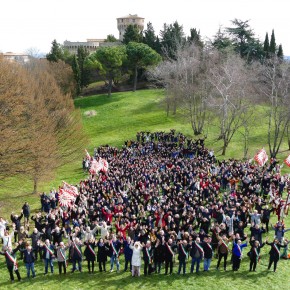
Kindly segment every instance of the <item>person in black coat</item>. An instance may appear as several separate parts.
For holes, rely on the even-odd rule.
[[[101,237],[97,243],[98,252],[97,253],[97,261],[99,264],[99,269],[101,273],[102,271],[106,272],[106,266],[108,250],[109,250],[104,241]]]
[[[132,270],[132,266],[131,263],[133,251],[130,247],[131,242],[131,238],[129,237],[128,236],[126,240],[124,240],[123,245],[123,251],[125,259],[125,264],[124,271],[127,271],[128,267],[129,263],[130,265],[130,271]]]
[[[278,240],[279,239],[274,239],[274,241],[272,243],[268,243],[267,238],[266,240],[266,244],[271,246],[270,253],[269,251],[270,256],[268,268],[269,271],[271,267],[274,262],[274,272],[276,272],[277,266],[277,264],[280,258],[280,249],[281,247],[284,248],[287,246],[288,242],[289,241],[285,239],[286,243],[285,245],[281,245]]]
[[[183,275],[187,274],[186,273],[186,262],[188,258],[190,247],[188,244],[187,240],[182,240],[177,243],[178,247],[178,255],[179,265],[178,272],[179,276],[181,272],[181,267],[183,270]]]
[[[24,217],[24,227],[29,230],[29,223],[30,211],[30,207],[28,203],[29,202],[25,202],[23,206],[22,205],[22,210]]]
[[[250,242],[251,248],[247,255],[249,256],[250,260],[250,267],[249,271],[256,271],[256,267],[260,257],[260,250],[265,244],[266,243],[260,244],[258,240],[255,240],[254,236]]]
[[[170,272],[169,273],[171,275],[173,271],[173,265],[174,251],[175,245],[174,247],[172,239],[169,239],[168,242],[163,242],[164,259],[165,261],[165,275],[167,275],[168,274],[168,268],[170,268]]]
[[[207,237],[203,240],[205,241],[201,243],[201,245],[204,251],[204,271],[209,271],[210,266],[213,255],[213,251],[212,242],[211,244],[212,240],[211,237]]]
[[[157,273],[160,274],[161,266],[164,260],[164,255],[163,246],[159,239],[156,240],[155,248],[153,254],[154,268]]]
[[[34,267],[35,259],[36,261],[35,255],[33,251],[32,246],[28,245],[27,245],[25,249],[20,249],[20,250],[23,254],[23,260],[25,264],[27,271],[27,278],[30,278],[30,271],[32,274],[32,278],[36,277],[35,276],[35,271]],[[20,246],[22,242],[19,242]]]
[[[152,263],[153,255],[153,249],[150,241],[147,241],[145,246],[143,243],[143,247],[142,249],[143,253],[144,267],[144,274],[146,277],[148,273],[150,275],[153,271]]]
[[[20,216],[17,215],[12,212],[11,215],[11,221],[15,224],[15,228],[16,230],[14,234],[14,241],[16,244],[17,240],[17,234],[20,230],[21,224],[21,220],[23,216],[23,213],[21,212]]]
[[[9,272],[10,276],[11,282],[14,282],[14,277],[13,273],[14,271],[17,276],[19,282],[21,279],[20,272],[19,274],[18,266],[16,258],[16,253],[19,249],[21,247],[17,244],[16,243],[17,247],[13,250],[12,251],[12,247],[8,246],[4,251],[0,251],[0,254],[5,256],[7,268]]]
[[[83,243],[87,246],[86,247],[84,251],[84,254],[88,263],[88,269],[89,273],[94,273],[94,266],[96,259],[96,254],[94,250],[96,246],[95,240],[93,239],[88,240],[90,241]],[[92,268],[92,270],[90,269]],[[91,266],[92,264],[92,267]]]

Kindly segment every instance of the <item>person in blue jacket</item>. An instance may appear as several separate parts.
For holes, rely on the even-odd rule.
[[[240,263],[242,258],[242,251],[244,247],[247,247],[247,244],[248,238],[247,238],[245,243],[242,244],[241,240],[238,240],[236,244],[234,241],[233,245],[233,249],[232,253],[233,257],[233,271],[238,271],[240,267]]]
[[[131,263],[133,251],[130,247],[131,242],[131,238],[129,237],[128,236],[126,240],[124,240],[123,245],[123,251],[125,259],[125,264],[124,271],[127,271],[128,267],[128,263],[130,266],[130,271],[132,271],[132,265]]]

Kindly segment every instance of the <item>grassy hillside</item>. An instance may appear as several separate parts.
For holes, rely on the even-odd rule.
[[[248,257],[245,257],[240,271],[236,273],[231,272],[215,271],[216,260],[213,261],[211,271],[207,274],[178,276],[153,275],[149,277],[132,278],[129,273],[109,273],[90,275],[86,272],[81,274],[77,273],[69,274],[65,277],[61,277],[57,274],[43,276],[43,262],[37,262],[37,277],[33,280],[14,284],[13,288],[18,289],[97,289],[101,288],[112,289],[224,289],[276,289],[287,288],[290,282],[290,277],[288,273],[289,261],[283,261],[279,262],[277,274],[266,270],[266,265],[268,261],[268,248],[264,247],[262,260],[258,267],[258,273],[248,273]],[[96,146],[107,144],[121,147],[125,140],[134,139],[137,131],[155,131],[164,130],[168,131],[172,128],[194,138],[190,126],[181,115],[167,117],[165,111],[159,103],[163,96],[163,90],[146,90],[134,92],[114,93],[109,99],[106,94],[76,99],[75,106],[80,109],[83,116],[84,129],[88,135],[90,142],[87,147],[91,153]],[[11,211],[18,211],[27,199],[34,211],[40,206],[39,197],[31,195],[32,184],[24,178],[12,178],[0,187],[0,215],[7,217]],[[63,179],[72,183],[77,182],[81,179],[86,177],[81,168],[81,160],[73,163],[59,169],[54,180],[40,186],[41,191],[47,191],[53,187],[57,187]],[[255,126],[250,137],[250,150],[249,155],[253,156],[257,150],[264,146],[266,148],[266,135],[267,129],[260,117],[262,111],[257,111],[257,116],[253,122]],[[243,140],[241,135],[236,135],[229,146],[226,158],[241,158],[243,154]],[[217,135],[216,120],[212,120],[206,143],[206,146],[215,150],[217,156],[222,143],[214,141]],[[8,280],[8,273],[3,262],[4,258],[0,257],[0,289],[12,288]],[[84,113],[91,110],[96,110],[96,116],[86,117]],[[25,278],[25,268],[21,261],[20,266],[21,275]],[[285,151],[279,157],[284,158],[289,153]],[[269,237],[273,237],[274,233],[270,232]],[[285,143],[282,150],[286,150]]]
[[[110,98],[106,94],[80,98],[75,100],[75,106],[80,109],[83,116],[83,123],[84,129],[88,136],[89,142],[87,148],[91,153],[94,147],[101,145],[107,144],[120,147],[128,139],[135,139],[136,131],[156,131],[163,130],[168,131],[173,128],[193,138],[191,128],[184,116],[178,114],[175,116],[171,115],[167,116],[165,110],[160,104],[163,97],[163,90],[141,90],[134,92],[130,92],[114,93]],[[1,214],[8,215],[11,210],[16,211],[23,203],[25,199],[31,204],[33,209],[38,208],[39,204],[38,198],[31,194],[33,186],[25,177],[20,178],[12,178],[0,186],[0,200]],[[243,138],[241,134],[236,134],[228,148],[226,156],[219,156],[222,143],[215,140],[218,133],[217,121],[212,116],[209,126],[205,133],[209,136],[206,141],[206,146],[213,149],[219,158],[243,158]],[[48,191],[52,188],[57,188],[63,180],[74,183],[87,176],[81,171],[81,160],[78,162],[70,163],[58,170],[54,180],[40,185],[40,191]],[[255,152],[262,147],[267,148],[267,141],[266,137],[267,127],[262,118],[263,108],[259,108],[253,120],[253,126],[249,140],[250,144],[250,148],[249,157],[254,156]],[[285,143],[283,144],[280,156],[282,161],[288,153]],[[88,117],[83,114],[92,110],[96,112],[95,116]]]

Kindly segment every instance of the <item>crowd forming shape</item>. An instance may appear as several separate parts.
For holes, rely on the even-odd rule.
[[[73,207],[59,207],[58,202],[58,190],[53,190],[48,194],[41,194],[41,212],[31,216],[28,203],[24,204],[21,215],[11,214],[13,226],[6,230],[8,222],[1,218],[0,225],[3,249],[11,280],[14,281],[13,271],[20,278],[16,260],[16,253],[18,249],[26,265],[28,277],[35,276],[34,263],[40,255],[44,262],[44,273],[48,274],[48,268],[54,272],[53,259],[58,261],[59,273],[66,273],[67,262],[72,262],[72,273],[76,270],[82,271],[82,260],[88,261],[88,271],[93,274],[96,260],[100,271],[106,271],[107,258],[110,260],[110,269],[112,273],[115,263],[118,273],[120,269],[120,257],[124,256],[124,271],[130,268],[133,276],[140,276],[141,259],[144,264],[144,276],[154,272],[158,274],[165,268],[165,274],[172,274],[174,261],[178,262],[178,274],[185,274],[187,261],[191,261],[190,272],[200,272],[200,265],[203,259],[203,271],[209,271],[213,257],[217,257],[216,269],[220,269],[220,264],[223,258],[223,267],[226,271],[230,252],[233,271],[239,270],[244,247],[248,246],[248,253],[250,264],[249,271],[255,271],[260,257],[260,250],[266,244],[270,245],[269,270],[274,262],[274,272],[280,257],[287,257],[288,240],[284,238],[285,229],[284,218],[287,213],[287,208],[281,201],[288,188],[289,178],[281,174],[281,167],[278,161],[272,158],[268,165],[260,167],[247,160],[243,161],[232,159],[225,161],[216,160],[214,152],[205,147],[205,138],[193,140],[173,130],[169,132],[138,132],[135,140],[127,140],[121,149],[106,145],[95,149],[93,158],[83,159],[83,170],[88,172],[93,159],[102,158],[108,161],[109,170],[89,177],[78,184],[79,194]],[[271,230],[270,218],[272,213],[274,222],[275,238],[273,242],[263,241],[263,236]],[[29,234],[29,218],[34,222],[33,232]],[[12,241],[13,235],[16,243],[13,250]],[[24,215],[24,226],[21,225],[21,219]]]

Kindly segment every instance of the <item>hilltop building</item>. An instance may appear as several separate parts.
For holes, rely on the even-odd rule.
[[[98,47],[107,46],[111,46],[120,45],[121,41],[123,40],[123,36],[127,28],[130,24],[135,26],[135,23],[141,32],[144,28],[144,18],[140,17],[136,14],[132,15],[130,14],[128,15],[123,17],[117,18],[117,27],[119,31],[119,42],[105,42],[105,39],[89,39],[88,38],[86,42],[78,42],[80,41],[73,42],[65,40],[63,45],[69,52],[74,54],[78,52],[77,51],[78,47],[83,47],[89,51],[91,53],[95,52]]]
[[[144,28],[144,18],[140,17],[136,14],[133,15],[129,14],[129,15],[122,17],[117,18],[117,25],[119,32],[119,40],[122,41],[123,39],[124,34],[126,30],[129,25],[137,25],[138,29],[139,27],[140,33]]]

